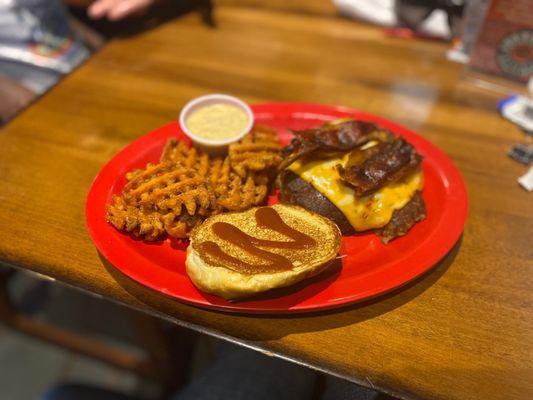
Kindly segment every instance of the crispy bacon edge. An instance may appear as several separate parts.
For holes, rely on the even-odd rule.
[[[338,166],[339,176],[346,182],[352,186],[358,196],[363,196],[369,194],[388,184],[397,181],[416,169],[420,164],[423,158],[410,143],[408,143],[403,137],[399,137],[390,142],[377,144],[375,148],[371,148],[367,149],[368,157],[357,157],[362,161],[359,163],[347,163],[346,167]]]
[[[389,183],[397,181],[416,169],[422,161],[423,157],[417,152],[415,148],[402,137],[398,137],[391,142],[378,144],[378,148],[373,150],[372,148],[368,149],[371,153],[369,157],[359,164],[352,164],[348,163],[345,168],[338,166],[338,169],[341,179],[350,184],[357,195],[362,196],[366,195],[375,191]]]
[[[278,169],[280,171],[284,169],[295,161],[300,158],[314,153],[318,151],[348,151],[356,148],[370,141],[375,140],[381,142],[391,141],[393,137],[392,133],[379,127],[373,123],[364,121],[351,120],[345,122],[329,124],[317,128],[299,131],[293,131],[294,137],[290,144],[283,149],[282,154],[284,158]]]

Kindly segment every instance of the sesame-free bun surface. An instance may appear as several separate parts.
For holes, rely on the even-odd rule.
[[[223,265],[223,261],[213,257],[206,256],[198,251],[198,244],[208,241],[215,242],[228,254],[250,264],[265,265],[265,261],[252,255],[213,234],[212,225],[216,222],[224,222],[232,224],[244,232],[256,238],[281,241],[290,241],[291,239],[278,232],[257,226],[255,215],[256,208],[241,212],[220,214],[209,218],[192,232],[190,245],[187,250],[186,266],[187,272],[193,283],[202,291],[229,299],[238,299],[277,288],[291,285],[321,272],[331,265],[338,253],[341,243],[341,234],[338,227],[328,219],[298,206],[279,204],[272,206],[287,225],[314,238],[316,245],[306,249],[283,249],[258,247],[286,257],[292,262],[293,268],[289,270],[276,270],[256,272],[242,271],[227,265]]]

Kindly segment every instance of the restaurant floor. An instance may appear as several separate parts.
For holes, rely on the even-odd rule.
[[[118,369],[35,338],[22,334],[0,324],[0,400],[39,400],[46,390],[60,383],[84,383],[132,394],[151,396],[158,393],[158,386],[131,373]],[[90,296],[63,286],[48,283],[19,272],[10,284],[10,294],[18,308],[38,320],[46,320],[64,328],[90,335],[95,338],[133,352],[142,352],[133,333],[132,325],[122,307]],[[192,367],[193,374],[209,361],[209,357],[202,350],[201,342],[209,339],[204,337],[199,340]]]
[[[104,387],[112,388],[131,393],[136,390],[137,379],[131,374],[120,371],[84,357],[76,355],[70,352],[0,327],[0,400],[21,400],[40,399],[43,393],[52,386],[60,382],[78,382],[89,383]]]
[[[156,398],[160,394],[161,387],[152,382],[125,371],[18,332],[0,324],[0,400],[40,400],[47,390],[59,384],[70,383],[80,383],[147,398]],[[135,335],[135,329],[131,319],[132,315],[128,309],[58,284],[53,284],[23,273],[17,273],[10,283],[9,289],[10,297],[18,310],[30,315],[36,320],[48,322],[71,331],[83,334],[128,351],[141,355],[143,351],[139,339]],[[187,374],[191,378],[197,376],[213,359],[216,339],[203,335],[199,335]],[[379,395],[379,399],[395,400],[391,397]],[[363,389],[361,398],[366,398],[367,393]]]

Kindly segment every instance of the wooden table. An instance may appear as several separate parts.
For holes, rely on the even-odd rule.
[[[113,42],[0,131],[0,261],[39,274],[212,335],[222,337],[405,398],[459,399],[533,399],[532,285],[533,269],[533,197],[515,183],[526,169],[506,156],[510,146],[524,137],[518,128],[498,116],[495,106],[496,96],[475,90],[461,80],[461,66],[445,61],[446,44],[387,38],[380,29],[337,18],[329,2],[297,2],[305,8],[299,9],[291,2],[273,1],[267,9],[227,0],[216,11],[217,29],[206,28],[194,13],[139,35]],[[84,220],[84,201],[89,185],[103,164],[128,142],[172,120],[188,99],[209,92],[229,92],[252,102],[275,101],[303,101],[346,105],[390,118],[417,130],[449,154],[465,177],[472,208],[462,240],[438,266],[418,281],[379,299],[332,312],[307,316],[285,317],[236,316],[193,308],[145,289],[104,264],[88,236]]]

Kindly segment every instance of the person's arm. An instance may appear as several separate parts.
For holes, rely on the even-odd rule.
[[[88,14],[90,17],[95,19],[106,18],[113,21],[122,19],[129,16],[136,15],[141,15],[152,5],[158,1],[156,0],[95,0],[88,9]]]

